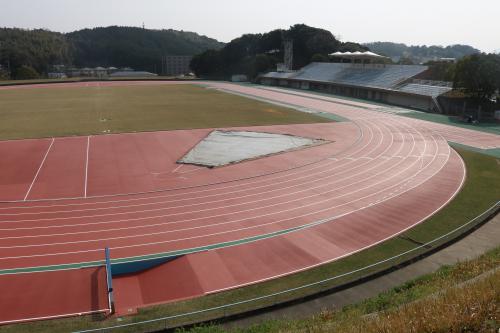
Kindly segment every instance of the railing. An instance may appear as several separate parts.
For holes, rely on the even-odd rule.
[[[444,113],[442,107],[441,109],[441,105],[440,105],[438,100],[437,97],[433,96],[432,97],[433,102],[437,109],[440,114],[443,114]]]
[[[413,79],[412,78],[411,83],[417,84],[434,86],[445,87],[453,88],[453,83],[451,82],[443,81],[429,80]]]
[[[342,289],[343,286],[355,284],[394,270],[429,254],[457,240],[485,222],[500,211],[500,200],[486,211],[464,224],[438,237],[395,255],[347,272],[339,274],[314,282],[256,297],[208,307],[190,311],[173,314],[159,318],[124,324],[78,331],[79,333],[94,332],[104,332],[118,330],[122,332],[152,332],[177,327],[183,325],[190,325],[211,320],[216,320],[264,309],[299,299],[303,299],[327,291]]]

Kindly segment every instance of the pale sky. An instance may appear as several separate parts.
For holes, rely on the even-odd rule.
[[[379,41],[401,42],[411,45],[432,45],[468,44],[488,53],[500,49],[500,0],[417,0],[413,1],[393,0],[359,0],[355,1],[321,0],[246,0],[34,0],[0,0],[0,27],[45,28],[56,31],[67,32],[85,28],[114,25],[139,26],[144,22],[147,29],[171,29],[193,31],[226,42],[245,33],[265,32],[278,28],[287,28],[291,25],[301,23],[329,30],[344,41],[364,42]]]

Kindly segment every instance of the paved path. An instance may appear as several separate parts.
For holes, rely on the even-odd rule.
[[[320,312],[325,309],[336,309],[376,296],[381,293],[403,284],[412,279],[435,271],[444,265],[451,265],[461,261],[473,259],[490,250],[500,246],[500,213],[498,215],[480,228],[463,239],[442,250],[406,267],[370,281],[336,293],[284,308],[269,311],[265,313],[229,322],[223,326],[230,327],[243,327],[271,319],[296,319],[309,317]]]

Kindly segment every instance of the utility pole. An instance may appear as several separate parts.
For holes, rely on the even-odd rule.
[[[286,70],[290,71],[293,70],[293,40],[291,39],[286,39],[283,41],[284,45],[284,62],[286,69]]]

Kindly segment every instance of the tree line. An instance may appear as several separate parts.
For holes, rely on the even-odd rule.
[[[54,65],[62,65],[82,67],[131,67],[137,70],[156,72],[161,71],[161,57],[167,55],[194,55],[209,49],[220,49],[224,44],[213,39],[190,32],[171,30],[150,30],[141,28],[112,26],[104,28],[85,29],[66,34],[40,29],[33,30],[0,28],[0,66],[2,70],[0,76],[5,78],[8,71],[12,78],[28,78],[49,72]]]
[[[480,53],[478,49],[468,45],[459,45],[461,44],[446,46],[446,47],[435,45],[408,46],[402,43],[382,42],[365,43],[364,46],[368,47],[374,52],[390,57],[395,61],[405,64],[417,64],[441,58],[454,58],[459,59],[465,56]]]
[[[312,61],[328,61],[327,55],[337,51],[364,51],[369,49],[357,43],[342,43],[329,31],[301,24],[297,24],[286,30],[278,29],[262,34],[246,34],[233,40],[218,50],[208,50],[194,57],[191,63],[191,67],[197,76],[209,78],[228,78],[233,74],[243,74],[252,79],[260,73],[275,69],[277,64],[283,62],[284,54],[284,40],[293,40],[293,64],[294,70],[303,67]]]

